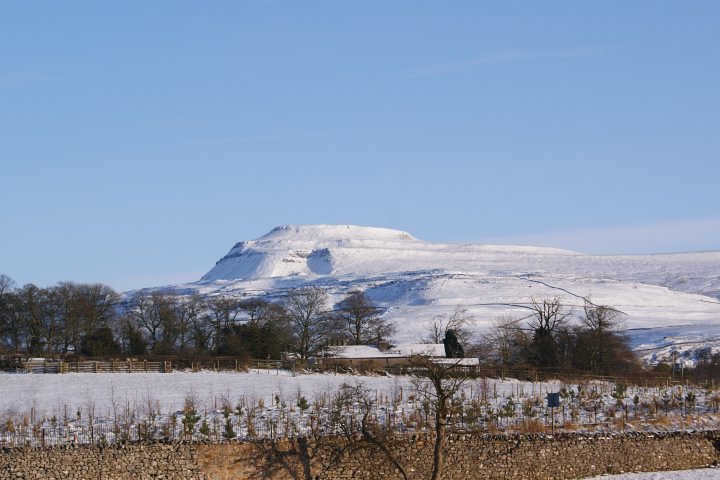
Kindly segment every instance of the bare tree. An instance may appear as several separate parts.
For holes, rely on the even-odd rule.
[[[386,348],[388,339],[395,333],[396,329],[395,325],[390,320],[380,317],[376,317],[371,319],[368,325],[368,338],[369,342],[377,344],[378,348],[382,349]]]
[[[240,301],[240,308],[246,316],[247,321],[251,322],[258,322],[262,321],[268,317],[268,312],[276,305],[259,297]]]
[[[190,336],[191,326],[191,315],[195,312],[188,300],[177,295],[173,294],[173,300],[170,305],[176,322],[176,335],[177,347],[181,353],[187,351]]]
[[[14,292],[15,282],[8,276],[4,274],[0,274],[0,345],[5,344],[9,346],[14,343],[11,339],[13,336],[13,309],[13,305],[15,297]]]
[[[575,351],[576,362],[582,367],[597,373],[602,373],[606,372],[619,363],[626,363],[633,360],[633,355],[629,353],[629,348],[624,338],[620,333],[623,325],[620,311],[608,306],[598,306],[586,300],[584,307],[584,315],[580,319],[581,325],[578,331],[578,339]]]
[[[112,318],[115,314],[115,308],[120,298],[118,294],[109,286],[97,283],[95,284],[73,284],[77,292],[76,301],[76,307],[79,311],[79,315],[83,318],[85,331],[91,331],[100,326],[106,325]]]
[[[116,334],[120,340],[123,351],[131,355],[142,355],[146,353],[147,341],[142,329],[138,325],[137,317],[129,311],[117,318],[116,327]]]
[[[82,309],[78,308],[78,293],[74,283],[70,282],[60,282],[56,287],[56,292],[60,302],[65,324],[62,349],[64,354],[70,351],[79,351],[81,340],[86,333],[82,320]]]
[[[310,431],[306,435],[288,441],[258,440],[249,442],[255,449],[252,460],[259,466],[259,478],[271,479],[277,477],[308,480],[326,477],[332,473],[336,473],[346,457],[359,455],[363,462],[379,466],[392,465],[404,480],[410,478],[408,469],[395,453],[396,440],[392,430],[381,425],[375,420],[376,407],[374,399],[375,395],[362,384],[352,385],[343,384],[327,404],[328,422],[311,421]],[[368,478],[386,478],[387,473],[384,468],[377,468]],[[332,430],[332,435],[328,435],[328,430]]]
[[[545,298],[538,300],[533,297],[530,308],[534,314],[530,321],[530,326],[536,331],[540,331],[549,334],[554,333],[558,327],[566,323],[573,312],[562,304],[560,298],[556,296],[551,298]]]
[[[16,353],[20,353],[21,349],[23,348],[26,334],[24,308],[20,295],[15,291],[8,291],[4,295],[2,311],[0,311],[0,338],[5,345]]]
[[[224,296],[217,296],[209,298],[204,304],[208,311],[208,318],[212,331],[212,349],[216,351],[222,343],[223,332],[229,332],[232,326],[234,326],[242,311],[240,299],[234,297]]]
[[[156,343],[160,340],[162,323],[160,318],[159,311],[155,303],[152,295],[141,293],[133,298],[132,305],[127,313],[128,317],[139,330],[145,331],[149,338],[150,348],[152,349]]]
[[[24,343],[29,354],[40,355],[53,351],[61,334],[62,325],[59,315],[57,297],[52,289],[40,288],[32,284],[27,284],[17,291],[19,302],[18,307],[20,323],[23,329]]]
[[[581,323],[586,327],[595,332],[601,333],[620,330],[622,326],[621,312],[609,306],[595,305],[586,299],[584,307],[584,317],[581,318]]]
[[[527,340],[526,335],[521,328],[519,324],[521,320],[510,316],[500,316],[493,320],[491,324],[490,329],[484,337],[484,343],[483,347],[490,357],[498,361],[503,365],[508,365],[512,363],[520,357],[522,348],[527,344]]]
[[[135,296],[127,315],[136,327],[147,334],[150,349],[155,353],[168,353],[174,349],[178,334],[178,330],[175,306],[176,299],[172,296],[157,292],[148,293],[142,293]]]
[[[421,339],[422,343],[427,343],[438,344],[443,343],[448,331],[452,330],[462,345],[466,345],[470,339],[470,333],[468,327],[472,322],[473,318],[462,305],[458,305],[449,317],[439,316],[435,317],[432,323],[425,328],[425,332]]]
[[[111,326],[116,314],[116,306],[120,298],[118,294],[109,286],[102,284],[80,284],[72,282],[60,282],[54,289],[62,312],[64,327],[63,348],[64,354],[72,349],[78,350],[81,339],[85,336],[90,335],[102,328]]]
[[[0,306],[4,299],[5,294],[11,292],[15,287],[15,281],[11,278],[4,274],[0,274]]]
[[[304,359],[317,353],[325,344],[329,336],[335,328],[334,320],[327,310],[328,295],[323,288],[312,286],[290,292],[284,300],[283,305],[290,321],[295,339],[297,353]]]
[[[530,308],[533,314],[529,321],[529,325],[534,330],[533,338],[530,348],[530,358],[538,367],[556,367],[559,362],[557,341],[555,337],[557,333],[568,321],[572,314],[572,310],[563,305],[558,296],[539,300],[533,298]]]
[[[380,317],[380,309],[371,302],[370,299],[362,292],[357,290],[351,292],[342,300],[336,304],[335,308],[338,312],[339,317],[345,327],[345,332],[348,336],[351,344],[356,345],[365,344],[377,340],[379,344],[381,338],[385,338],[392,333],[393,328],[389,321]]]
[[[370,458],[378,458],[374,453],[378,452],[397,469],[405,480],[409,479],[407,468],[394,452],[393,446],[395,442],[393,432],[379,424],[374,417],[377,407],[374,393],[359,382],[354,385],[343,384],[333,398],[330,407],[330,421],[339,428],[346,440],[350,442],[356,451],[365,448],[371,449]],[[355,405],[359,406],[359,418],[345,413],[347,407],[351,408]]]
[[[461,359],[450,362],[436,362],[425,356],[414,356],[411,360],[412,365],[421,369],[421,376],[416,381],[416,388],[420,395],[425,397],[434,413],[435,421],[435,442],[433,452],[433,466],[431,480],[441,480],[444,470],[445,446],[447,439],[447,428],[452,415],[452,401],[469,378],[461,369]],[[423,388],[424,383],[429,384],[430,388]]]
[[[206,318],[203,314],[205,307],[205,303],[199,295],[195,294],[184,299],[183,305],[184,313],[183,315],[187,324],[188,332],[188,340],[192,345],[192,347],[196,353],[204,353],[208,351],[210,340],[210,334]]]

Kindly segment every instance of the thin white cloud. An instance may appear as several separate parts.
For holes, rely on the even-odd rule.
[[[438,76],[458,74],[484,65],[541,60],[563,60],[578,59],[596,55],[603,51],[597,47],[579,47],[575,48],[547,50],[529,49],[508,49],[489,52],[474,58],[453,62],[430,65],[410,69],[405,72],[410,77]]]
[[[587,253],[600,254],[650,253],[698,251],[705,250],[720,250],[720,219],[704,219],[629,226],[613,226],[609,227],[512,236],[491,239],[491,243],[517,244],[563,248]]]

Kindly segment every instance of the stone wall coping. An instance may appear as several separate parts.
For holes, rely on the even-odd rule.
[[[524,441],[531,442],[543,441],[594,440],[614,440],[648,438],[708,438],[713,439],[720,438],[720,429],[704,430],[663,431],[641,432],[636,431],[620,432],[561,432],[554,434],[526,434],[514,433],[492,434],[481,432],[452,432],[447,435],[448,442],[464,441],[509,442],[515,443]],[[40,446],[30,446],[0,447],[0,454],[37,451],[99,449],[120,450],[131,447],[149,447],[166,446],[176,448],[184,446],[211,445],[239,445],[255,443],[293,442],[299,438],[273,439],[259,439],[255,441],[246,439],[228,440],[195,440],[191,441],[181,440],[171,441],[162,439],[149,441],[87,444]],[[402,440],[420,441],[434,438],[434,432],[405,434],[397,433],[396,438]],[[347,438],[327,436],[322,439],[329,440],[336,439],[341,442]],[[304,437],[313,443],[315,439]]]

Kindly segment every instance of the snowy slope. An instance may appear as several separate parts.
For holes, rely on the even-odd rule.
[[[279,227],[257,240],[238,243],[203,277],[202,281],[227,280],[253,280],[263,278],[301,275],[368,276],[412,271],[437,269],[467,271],[467,261],[472,264],[471,270],[485,271],[490,265],[502,266],[516,256],[578,255],[569,251],[531,247],[434,244],[417,240],[408,233],[390,229],[350,226],[307,225]]]
[[[475,329],[481,332],[497,315],[527,316],[527,309],[511,305],[526,304],[535,298],[559,295],[565,303],[581,307],[583,297],[591,297],[595,303],[610,305],[623,311],[627,331],[649,359],[667,355],[673,347],[690,350],[706,344],[720,346],[720,252],[608,256],[588,255],[565,250],[538,247],[432,243],[419,240],[405,232],[390,229],[350,226],[304,225],[278,227],[259,239],[238,243],[197,283],[172,287],[183,293],[253,295],[278,299],[289,289],[310,284],[326,286],[334,301],[352,289],[362,289],[385,310],[385,315],[398,323],[397,342],[414,342],[436,317],[449,315],[457,305],[464,305],[473,316]],[[668,328],[672,331],[671,340],[667,339]]]

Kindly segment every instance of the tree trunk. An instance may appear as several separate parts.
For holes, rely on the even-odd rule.
[[[446,441],[446,435],[445,431],[447,419],[447,413],[443,404],[436,413],[436,419],[435,432],[436,436],[433,457],[433,467],[431,480],[441,480],[444,468],[444,449]]]

